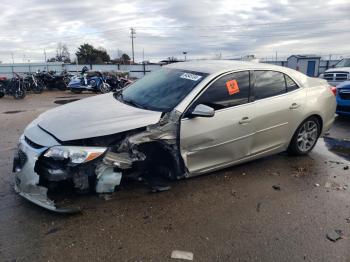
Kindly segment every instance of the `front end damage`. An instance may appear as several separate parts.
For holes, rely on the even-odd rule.
[[[20,195],[32,202],[47,209],[58,212],[69,213],[81,211],[81,207],[67,206],[64,201],[60,201],[60,197],[68,192],[75,194],[93,192],[100,194],[113,193],[124,177],[132,177],[136,174],[151,185],[154,177],[160,177],[168,179],[178,179],[186,176],[186,170],[180,154],[179,145],[179,125],[180,113],[174,111],[165,114],[157,124],[150,125],[145,128],[128,131],[122,134],[109,135],[108,139],[102,138],[84,139],[80,141],[65,142],[60,147],[84,147],[94,148],[104,146],[104,151],[85,162],[72,162],[71,155],[62,154],[58,156],[49,153],[53,148],[34,144],[29,138],[22,136],[19,143],[18,151],[15,156],[13,170],[16,174],[15,189]]]

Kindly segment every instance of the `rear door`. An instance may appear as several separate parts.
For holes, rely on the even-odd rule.
[[[190,173],[194,175],[216,169],[248,156],[250,152],[252,142],[253,128],[251,122],[254,116],[254,104],[250,103],[250,71],[242,71],[244,72],[231,73],[221,77],[208,87],[190,107],[189,112],[198,104],[204,104],[215,109],[215,115],[212,117],[198,117],[192,118],[187,115],[181,120],[180,139],[181,154]]]
[[[252,145],[252,154],[254,155],[281,149],[288,146],[289,142],[297,127],[303,119],[303,112],[306,96],[305,90],[301,88],[288,76],[280,72],[263,70],[254,71],[254,98],[256,105],[256,109],[254,121],[254,126],[255,132]]]

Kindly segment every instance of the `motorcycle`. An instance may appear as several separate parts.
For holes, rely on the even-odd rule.
[[[116,76],[110,75],[109,74],[106,78],[106,82],[110,85],[113,92],[119,91],[121,90],[132,83],[132,81],[125,77],[121,77],[117,75]]]
[[[72,92],[78,94],[82,92],[83,91],[91,91],[96,92],[107,93],[111,91],[111,87],[106,78],[101,72],[97,71],[88,72],[85,67],[84,67],[82,71],[82,75],[83,76],[79,77],[72,78],[68,85],[68,87],[71,91]]]
[[[14,73],[13,75],[14,77],[13,78],[9,80],[6,78],[0,78],[0,98],[4,97],[6,95],[11,95],[16,99],[23,99],[26,95],[25,86],[24,88],[23,79],[18,74]]]
[[[54,89],[55,88],[63,91],[67,89],[67,82],[70,80],[67,80],[67,76],[65,74],[61,74],[57,75],[55,71],[45,72],[38,72],[36,75],[37,78],[40,83],[46,88],[50,90]]]
[[[37,80],[34,74],[29,73],[23,80],[24,86],[27,92],[31,92],[32,90],[35,94],[39,94],[43,92],[44,86],[42,83]]]

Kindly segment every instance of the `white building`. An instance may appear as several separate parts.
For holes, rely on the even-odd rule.
[[[297,70],[309,76],[313,77],[317,77],[319,74],[319,68],[321,56],[309,55],[293,55],[287,58],[287,67]]]

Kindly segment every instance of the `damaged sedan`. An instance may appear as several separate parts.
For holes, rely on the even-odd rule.
[[[171,64],[151,73],[119,92],[95,96],[52,109],[42,114],[38,118],[28,125],[20,139],[14,160],[13,169],[15,173],[15,189],[21,196],[38,205],[57,212],[76,212],[79,208],[67,207],[53,196],[70,190],[75,193],[83,193],[94,192],[100,194],[112,193],[117,189],[123,179],[130,177],[145,181],[153,191],[160,191],[169,189],[166,181],[196,176],[240,163],[285,151],[295,155],[303,155],[309,153],[315,145],[318,138],[330,128],[333,122],[336,106],[335,97],[325,80],[312,78],[291,69],[265,64],[251,63],[235,61],[194,61]]]

